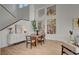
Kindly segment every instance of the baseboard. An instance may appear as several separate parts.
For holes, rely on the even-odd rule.
[[[14,43],[8,46],[4,47],[3,47],[0,49],[4,48],[16,45],[20,44],[25,42],[25,40],[23,41],[19,41],[21,42]]]
[[[1,54],[1,47],[0,49],[0,56]]]
[[[21,41],[10,45],[7,47],[12,46],[23,43],[26,41],[24,40],[25,41]]]

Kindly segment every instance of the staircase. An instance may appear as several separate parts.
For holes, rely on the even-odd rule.
[[[14,23],[18,21],[17,18],[16,14],[14,13],[16,13],[16,9],[14,10],[11,9],[15,7],[13,6],[17,6],[15,5],[4,5],[0,4],[0,31],[4,29]]]

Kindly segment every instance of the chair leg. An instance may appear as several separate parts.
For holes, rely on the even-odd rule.
[[[43,40],[43,43],[45,43],[45,40]]]
[[[44,37],[43,43],[46,43],[44,42],[46,41]]]
[[[42,42],[41,40],[41,44],[42,46]]]
[[[30,47],[32,50],[32,44],[31,42]]]
[[[28,47],[28,43],[26,43],[26,47]]]
[[[35,41],[35,45],[36,47],[36,43]]]

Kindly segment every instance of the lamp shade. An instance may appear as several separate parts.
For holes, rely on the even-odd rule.
[[[27,30],[25,26],[22,26],[22,32],[25,33],[27,32]]]

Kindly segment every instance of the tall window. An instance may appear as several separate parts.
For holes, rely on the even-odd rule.
[[[23,8],[28,6],[28,4],[19,4],[19,8]]]

